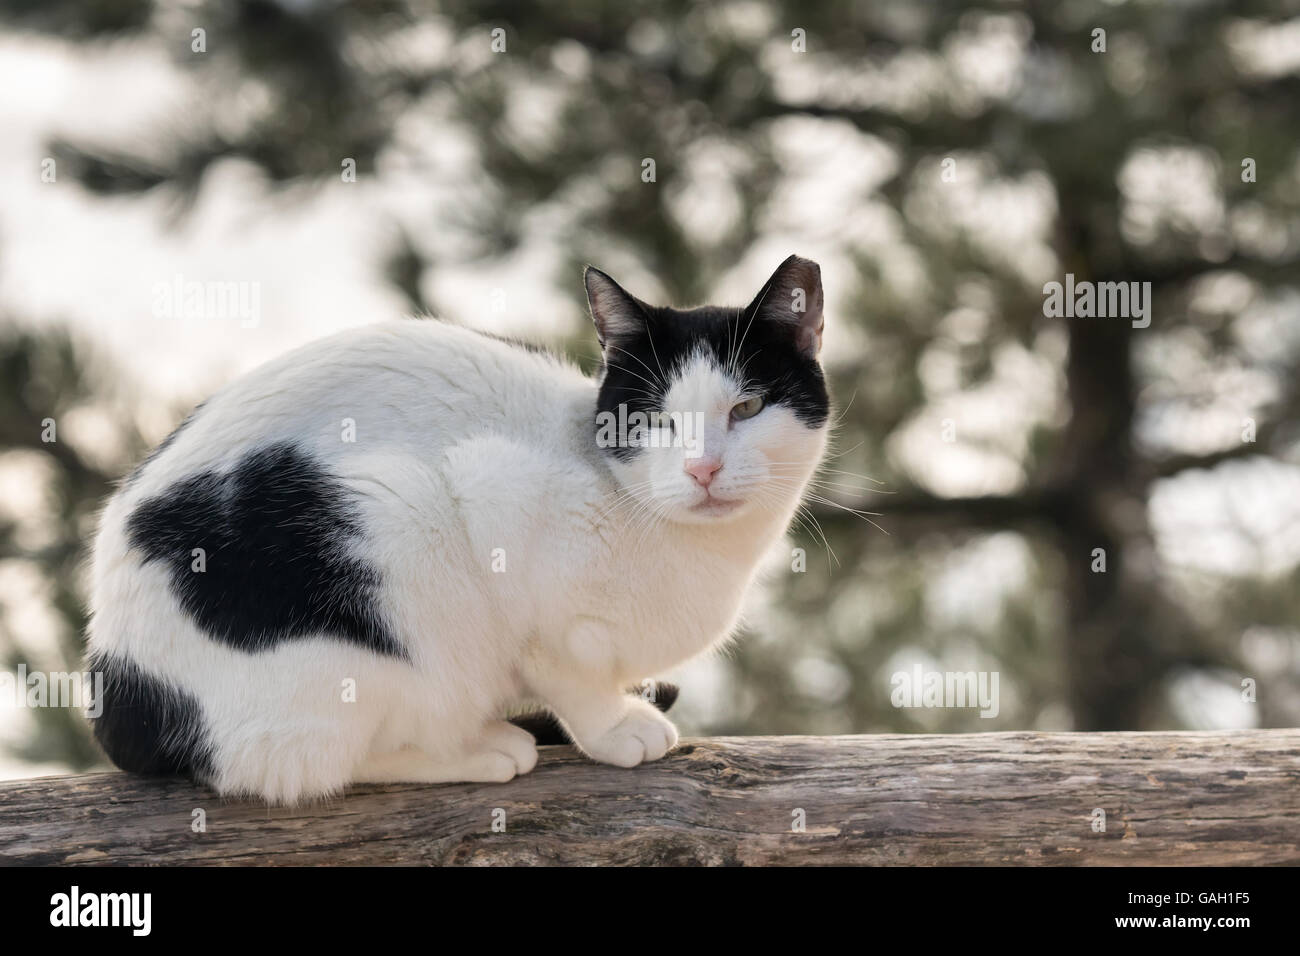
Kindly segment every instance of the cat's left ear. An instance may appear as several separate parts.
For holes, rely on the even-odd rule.
[[[776,270],[746,311],[747,315],[763,320],[778,322],[789,326],[794,335],[797,348],[808,357],[815,358],[820,351],[824,326],[824,301],[819,264],[792,254]]]
[[[598,269],[588,266],[584,274],[584,283],[593,320],[602,351],[608,348],[610,344],[633,337],[645,328],[647,320],[644,304],[627,292],[614,280]]]

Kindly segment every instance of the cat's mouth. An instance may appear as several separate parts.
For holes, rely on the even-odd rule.
[[[742,502],[738,500],[717,498],[712,496],[708,496],[700,502],[690,507],[692,513],[710,516],[719,516],[727,514],[738,508]]]

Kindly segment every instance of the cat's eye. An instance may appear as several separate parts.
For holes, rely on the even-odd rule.
[[[731,416],[733,420],[744,420],[753,417],[759,413],[765,405],[762,396],[756,396],[734,406],[731,411]]]

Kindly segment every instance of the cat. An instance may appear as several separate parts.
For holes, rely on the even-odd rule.
[[[660,759],[679,741],[674,725],[653,702],[628,688],[728,641],[764,554],[780,542],[826,449],[830,402],[820,360],[824,296],[818,264],[791,255],[746,308],[648,306],[594,267],[583,278],[603,362],[593,378],[551,354],[437,320],[400,319],[343,332],[297,349],[234,381],[205,402],[125,480],[105,507],[93,549],[88,669],[104,676],[92,730],[108,757],[127,772],[189,776],[221,793],[288,805],[332,795],[351,783],[505,782],[534,768],[535,736],[505,718],[529,702],[546,710],[520,723],[544,730],[548,720],[593,760],[625,768]]]

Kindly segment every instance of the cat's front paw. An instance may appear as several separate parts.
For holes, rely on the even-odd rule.
[[[505,721],[493,721],[488,726],[480,743],[488,756],[499,767],[500,779],[507,781],[515,776],[529,773],[535,766],[539,757],[534,737],[528,732]]]
[[[660,759],[677,744],[678,736],[675,726],[653,706],[640,699],[632,699],[627,713],[619,723],[594,739],[581,742],[582,749],[599,762],[622,767],[633,767],[645,762]]]

